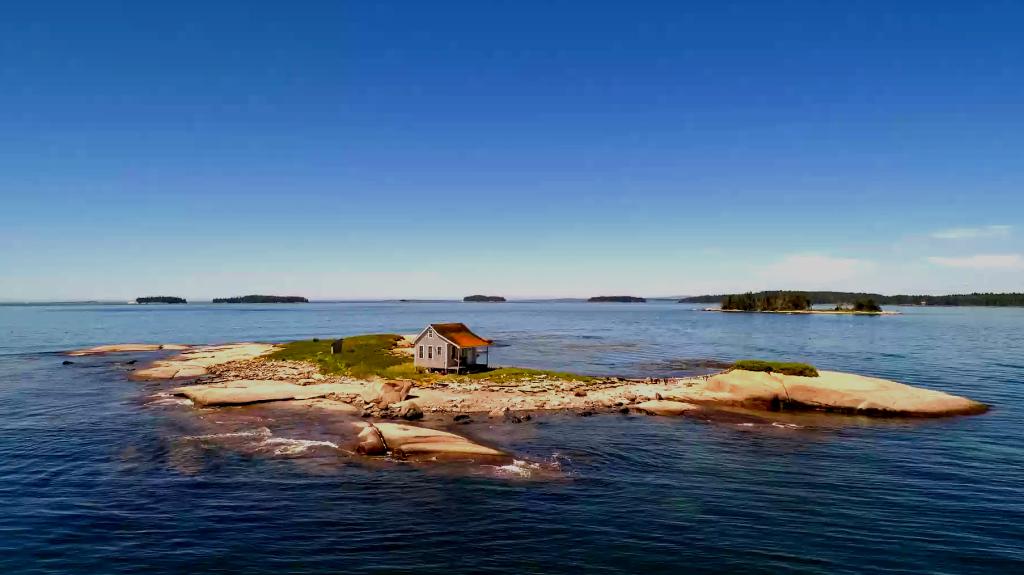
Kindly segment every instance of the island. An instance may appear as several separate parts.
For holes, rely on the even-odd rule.
[[[169,296],[150,296],[146,297],[139,297],[134,301],[138,304],[185,304],[188,302],[184,298]]]
[[[596,296],[588,299],[587,302],[607,303],[607,302],[630,303],[646,303],[646,298],[631,296]]]
[[[899,312],[885,311],[871,298],[861,298],[851,303],[840,303],[830,310],[813,309],[811,299],[803,292],[778,291],[772,292],[750,293],[724,296],[719,308],[706,308],[707,311],[762,313],[805,314],[846,315],[893,315]]]
[[[721,309],[727,311],[755,311],[759,312],[770,311],[806,311],[811,309],[812,305],[810,300],[806,295],[799,292],[768,292],[756,295],[752,293],[726,296],[721,302]]]
[[[211,303],[254,303],[258,304],[267,303],[308,303],[308,299],[300,296],[285,296],[263,295],[248,295],[244,296],[224,298],[214,298]]]
[[[505,298],[501,296],[492,296],[476,294],[462,298],[464,302],[482,302],[495,303],[506,302]]]
[[[153,401],[192,410],[209,425],[219,424],[211,409],[230,419],[232,414],[245,416],[248,429],[261,420],[265,426],[252,437],[262,449],[318,445],[358,456],[385,456],[431,463],[447,458],[463,462],[467,456],[493,458],[502,466],[524,458],[497,446],[445,430],[478,419],[521,424],[547,413],[592,416],[604,413],[683,417],[732,425],[775,425],[774,411],[819,411],[866,416],[934,417],[985,413],[989,406],[967,398],[882,379],[825,370],[803,363],[741,359],[715,375],[674,378],[628,378],[585,375],[518,367],[494,367],[463,374],[430,372],[414,366],[414,335],[374,334],[345,337],[343,351],[336,351],[329,338],[280,343],[241,343],[199,346],[142,344],[109,345],[69,352],[72,357],[178,349],[178,355],[164,356],[132,372],[131,378],[151,382],[144,388]],[[330,421],[339,439],[327,442],[315,437],[273,437],[269,428],[276,425],[278,413],[288,419],[302,413],[316,421]],[[229,448],[240,435],[229,426],[225,432],[203,435],[212,442],[224,437]],[[257,411],[247,413],[234,410],[258,403]]]
[[[857,292],[782,290],[791,293],[797,293],[806,296],[813,305],[841,305],[868,299],[873,300],[879,305],[922,306],[974,306],[997,307],[1024,307],[1024,293],[982,293],[939,295],[884,295],[875,293]],[[718,303],[731,295],[735,297],[744,294],[721,294],[719,295],[705,295],[684,297],[678,300],[679,303]],[[759,298],[777,292],[761,291],[749,294]]]
[[[605,377],[519,367],[491,367],[468,373],[437,373],[415,367],[413,355],[416,335],[370,334],[345,337],[344,353],[334,353],[331,340],[311,339],[280,344],[248,343],[197,346],[141,344],[109,345],[69,352],[73,356],[177,349],[180,354],[157,360],[131,374],[136,380],[194,380],[184,386],[170,389],[166,393],[187,397],[198,407],[316,399],[327,400],[327,405],[366,417],[414,420],[430,413],[489,413],[503,416],[509,412],[576,410],[590,414],[621,412],[654,413],[673,411],[704,415],[717,406],[740,407],[763,411],[806,410],[882,416],[933,416],[984,413],[989,406],[963,397],[882,379],[824,370],[806,363],[753,360],[737,360],[715,375],[677,378],[637,378]]]

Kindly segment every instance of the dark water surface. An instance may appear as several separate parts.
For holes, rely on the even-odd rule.
[[[1024,309],[910,308],[894,317],[788,316],[704,313],[679,304],[511,303],[507,304],[416,303],[231,306],[0,306],[0,573],[420,573],[481,572],[570,573],[1024,573]],[[983,416],[928,420],[870,420],[837,416],[777,417],[771,426],[632,416],[545,416],[530,425],[473,424],[465,432],[512,451],[526,463],[501,468],[455,469],[351,458],[335,448],[330,420],[310,424],[254,407],[198,415],[168,399],[152,398],[153,385],[129,381],[127,361],[145,354],[82,358],[65,367],[58,351],[106,343],[272,341],[378,332],[412,333],[431,321],[462,321],[501,343],[493,362],[603,374],[672,375],[705,371],[709,361],[750,357],[810,361],[823,368],[854,371],[970,396],[995,406]]]

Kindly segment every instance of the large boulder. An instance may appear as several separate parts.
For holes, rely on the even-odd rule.
[[[395,403],[405,400],[413,384],[411,381],[398,381],[394,382],[382,381],[374,381],[368,385],[362,395],[364,402],[368,404],[373,404],[383,408]]]
[[[914,387],[893,381],[840,372],[820,371],[818,377],[792,376],[774,373],[733,370],[712,377],[704,385],[685,391],[686,399],[760,407],[776,407],[781,406],[873,415],[934,416],[981,413],[989,409],[986,405],[966,398],[938,391]]]
[[[397,409],[397,416],[407,420],[413,420],[422,419],[424,415],[422,410],[414,400],[409,399],[393,404],[393,408]]]
[[[385,455],[387,451],[387,447],[382,434],[373,424],[368,424],[358,433],[356,451],[361,454],[368,455]]]
[[[475,443],[464,437],[448,432],[404,424],[379,422],[374,424],[364,423],[354,424],[364,428],[359,434],[360,442],[373,440],[366,428],[373,427],[391,452],[399,457],[424,456],[437,457],[474,455],[478,456],[501,457],[506,455],[500,451]]]

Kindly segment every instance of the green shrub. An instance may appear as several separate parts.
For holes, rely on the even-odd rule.
[[[810,364],[791,362],[779,362],[759,360],[742,360],[736,362],[732,368],[742,370],[781,373],[785,375],[789,375],[811,377],[817,377],[819,374],[816,368]]]
[[[382,370],[380,374],[383,377],[391,379],[417,379],[425,376],[425,371],[415,367],[412,361],[388,367]]]
[[[876,303],[874,299],[868,298],[860,299],[855,302],[853,307],[854,311],[863,312],[881,312],[882,308]]]

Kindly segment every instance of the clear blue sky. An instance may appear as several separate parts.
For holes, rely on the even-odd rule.
[[[248,293],[293,293],[315,297],[447,297],[479,292],[516,296],[661,295],[774,288],[933,292],[1024,289],[1024,5],[1020,2],[615,2],[611,1],[435,2],[21,2],[6,6],[0,22],[0,299],[128,298],[159,293],[197,298]]]

